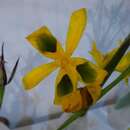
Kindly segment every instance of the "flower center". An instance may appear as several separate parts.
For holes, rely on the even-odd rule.
[[[59,66],[63,69],[67,69],[66,68],[68,65],[72,65],[73,64],[71,58],[71,57],[64,53],[63,53],[61,54],[60,54],[57,61]]]

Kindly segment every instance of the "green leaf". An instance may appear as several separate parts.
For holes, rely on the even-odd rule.
[[[63,96],[68,94],[72,92],[73,90],[73,86],[71,81],[68,75],[64,75],[62,79],[59,83],[57,87],[59,88],[57,88],[58,94],[58,96]]]
[[[0,108],[1,108],[3,101],[4,94],[4,90],[5,90],[3,85],[0,85]]]
[[[1,50],[1,56],[0,63],[0,67],[2,75],[2,79],[4,83],[5,86],[7,83],[7,76],[5,66],[4,52],[4,42],[3,42]]]
[[[19,61],[19,57],[18,60],[17,60],[11,73],[11,75],[7,83],[8,84],[11,82],[16,72],[18,65]]]
[[[89,83],[94,82],[96,79],[97,74],[95,70],[94,71],[94,67],[93,69],[90,64],[88,63],[90,62],[86,62],[83,64],[81,64],[76,67],[76,69],[79,73],[81,77],[84,82]]]
[[[108,72],[108,74],[105,79],[103,83],[102,82],[102,87],[104,84],[111,75],[112,73],[113,72],[120,61],[121,59],[122,58],[129,47],[130,45],[130,33],[125,39],[121,46],[119,48],[114,55],[110,61],[106,66],[104,69]]]

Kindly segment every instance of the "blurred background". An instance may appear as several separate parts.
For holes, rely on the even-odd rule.
[[[105,52],[118,45],[118,41],[126,37],[130,31],[130,1],[128,0],[72,0],[0,0],[0,46],[4,40],[5,46],[6,67],[9,75],[14,64],[18,57],[20,57],[20,63],[15,78],[12,83],[7,86],[3,105],[1,110],[0,115],[6,116],[11,122],[11,127],[13,128],[27,119],[28,120],[36,121],[40,117],[53,113],[62,111],[59,108],[53,105],[54,89],[55,78],[57,73],[57,70],[49,76],[43,81],[35,88],[29,91],[25,91],[22,84],[21,80],[23,76],[26,72],[30,70],[34,67],[39,65],[51,61],[39,54],[26,40],[25,37],[29,34],[34,31],[41,26],[45,25],[49,27],[52,32],[61,42],[63,46],[66,38],[66,34],[68,27],[69,19],[72,12],[77,9],[85,7],[88,11],[88,21],[86,29],[84,34],[77,49],[74,54],[76,56],[81,56],[86,58],[91,59],[91,58],[88,52],[91,48],[91,44],[93,40],[95,40],[99,49]],[[130,122],[130,117],[128,116],[130,111],[130,107],[124,108],[120,110],[115,110],[114,105],[103,108],[97,109],[91,111],[84,117],[74,123],[67,130],[74,128],[76,130],[99,130],[103,129],[110,130],[126,130]],[[37,126],[37,129],[42,130],[47,129],[52,130],[57,128],[68,116],[67,114],[63,114],[60,118],[52,121],[48,121],[41,124]],[[119,98],[127,93],[125,92],[129,92],[129,87],[125,87],[123,81],[120,85],[119,89],[116,89],[111,92],[112,96],[116,94]],[[35,125],[34,127],[26,128],[29,130],[36,129]],[[117,76],[115,74],[113,77]]]

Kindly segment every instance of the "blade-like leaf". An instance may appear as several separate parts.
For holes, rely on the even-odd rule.
[[[1,107],[3,102],[4,92],[4,86],[2,85],[0,85],[0,109]]]
[[[16,72],[17,66],[18,68],[19,59],[18,57],[18,60],[17,60],[13,69],[11,73],[11,75],[7,83],[8,84],[11,82]]]
[[[4,63],[5,65],[4,52],[4,42],[3,42],[1,50],[1,65],[2,69],[1,67],[3,73],[3,77],[4,85],[7,84],[7,76],[5,67]]]
[[[102,83],[102,87],[104,84],[111,75],[112,73],[115,69],[118,63],[120,62],[121,58],[122,58],[129,47],[130,45],[130,33],[125,39],[123,43],[119,48],[116,53],[115,53],[113,57],[110,61],[106,66],[104,69],[108,72],[108,74],[104,80],[104,82]]]
[[[3,42],[1,50],[1,59],[4,63],[4,42]]]

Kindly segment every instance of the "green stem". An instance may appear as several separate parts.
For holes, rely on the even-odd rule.
[[[129,74],[130,74],[130,66],[128,66],[128,68],[122,72],[123,73],[119,75],[121,76],[118,76],[115,80],[102,90],[101,97],[99,98],[101,98],[107,93],[115,86]]]
[[[76,112],[65,121],[57,130],[63,130],[65,128],[74,121],[80,117],[86,114],[87,110],[87,109],[83,110],[82,110],[78,112]]]

